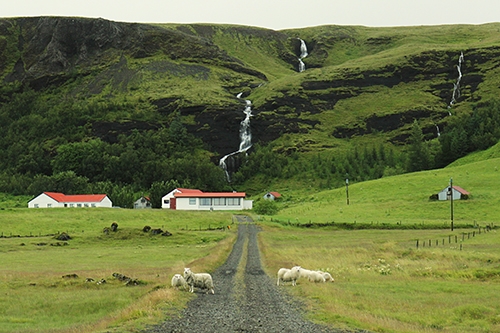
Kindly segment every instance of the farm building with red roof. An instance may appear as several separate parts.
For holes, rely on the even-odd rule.
[[[170,192],[162,198],[162,208],[181,210],[235,210],[252,209],[253,201],[251,200],[245,200],[246,194],[243,192],[202,192],[202,190],[177,188]]]
[[[28,202],[28,208],[44,208],[67,207],[112,207],[112,203],[106,194],[89,194],[67,195],[57,192],[43,192],[43,193],[34,198]]]

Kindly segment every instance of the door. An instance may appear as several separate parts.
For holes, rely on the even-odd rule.
[[[171,209],[175,210],[176,208],[176,198],[171,198],[170,201],[170,209]]]

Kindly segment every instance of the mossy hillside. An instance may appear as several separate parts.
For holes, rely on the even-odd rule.
[[[7,61],[0,75],[3,81],[1,99],[12,105],[16,98],[26,93],[21,81],[31,88],[43,107],[23,106],[23,111],[11,110],[19,116],[29,113],[23,123],[47,123],[46,117],[60,118],[60,132],[79,133],[68,140],[84,140],[97,136],[104,140],[128,134],[134,127],[140,131],[167,127],[178,115],[189,131],[203,140],[215,164],[222,155],[237,150],[239,123],[243,118],[244,102],[235,97],[239,92],[252,101],[254,113],[251,123],[254,143],[275,142],[276,152],[295,151],[310,159],[318,153],[337,154],[370,143],[386,145],[403,152],[413,120],[418,119],[426,140],[437,146],[436,124],[442,130],[455,119],[448,112],[458,116],[470,114],[475,105],[498,96],[498,24],[421,27],[372,28],[356,26],[325,26],[278,31],[245,26],[198,24],[183,25],[175,24],[128,24],[103,20],[56,18],[2,19],[0,56]],[[62,133],[41,130],[27,136],[32,140],[45,141],[46,154],[52,153],[69,138],[60,139]],[[461,51],[465,57],[460,99],[449,111],[448,106],[458,74],[456,68]],[[305,72],[297,73],[299,42],[298,38],[305,39],[309,49]],[[53,40],[50,46],[34,43],[41,35],[40,40]],[[78,125],[78,130],[64,128],[69,123]],[[247,179],[261,189],[264,185]],[[102,43],[96,47],[93,40]]]

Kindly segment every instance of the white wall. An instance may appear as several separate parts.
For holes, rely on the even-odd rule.
[[[190,198],[181,198],[176,198],[176,210],[200,210],[204,211],[213,210],[235,210],[252,209],[253,200],[245,200],[242,198],[240,198],[240,205],[210,205],[212,206],[204,205],[200,205],[200,198],[191,198],[191,199],[195,199],[195,204],[190,205]]]
[[[162,198],[162,204],[161,208],[164,209],[170,209],[170,200],[174,197],[174,193],[179,192],[181,192],[177,189],[175,189],[173,190],[164,196]],[[168,201],[168,203],[165,202]]]
[[[47,195],[43,193],[41,194],[30,201],[28,203],[28,208],[41,208],[60,207],[64,207],[64,205],[59,203],[58,202]]]
[[[448,187],[438,193],[438,199],[441,200],[448,200],[447,195],[448,191]],[[452,189],[453,196],[453,200],[460,200],[461,198],[461,193],[455,189]]]

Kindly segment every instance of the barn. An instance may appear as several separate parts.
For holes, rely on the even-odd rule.
[[[277,192],[273,191],[271,192],[267,192],[264,196],[263,198],[269,200],[275,200],[281,198],[281,194]]]
[[[73,207],[77,208],[84,207],[112,207],[112,203],[106,194],[89,194],[67,195],[57,192],[44,192],[28,202],[28,208],[38,208]]]
[[[252,209],[253,201],[245,199],[246,195],[244,192],[202,192],[201,190],[193,189],[185,189],[179,188],[170,192],[162,198],[162,208],[166,208],[180,210],[237,210]]]
[[[152,208],[152,206],[150,198],[145,196],[141,196],[141,198],[140,198],[134,202],[134,209],[148,209]]]
[[[470,194],[469,192],[458,186],[452,186],[453,200],[464,200],[469,198]],[[442,191],[438,193],[438,200],[449,200],[449,186],[445,187]]]

